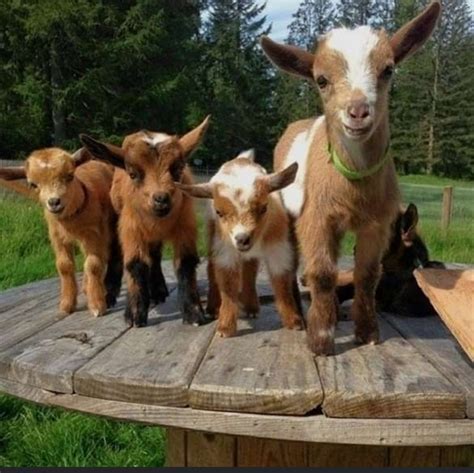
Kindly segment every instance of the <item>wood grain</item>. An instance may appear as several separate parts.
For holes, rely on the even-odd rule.
[[[446,467],[445,466],[469,467],[474,468],[474,445],[473,444],[469,445],[452,447],[441,447],[440,466]]]
[[[474,361],[474,270],[419,269],[414,272],[418,284],[429,299],[438,313],[465,351],[471,360]]]
[[[307,466],[307,444],[300,442],[286,442],[275,440],[260,439],[249,437],[239,437],[237,440],[237,467],[303,467]]]
[[[304,417],[290,416],[246,414],[223,412],[212,412],[187,408],[148,405],[99,399],[72,394],[57,394],[23,384],[0,378],[0,391],[34,402],[121,420],[134,421],[151,425],[157,425],[215,433],[293,441],[369,445],[400,446],[450,446],[471,444],[474,437],[474,421],[467,419],[458,420],[392,419],[331,419],[319,414]]]
[[[186,431],[182,429],[172,428],[168,428],[166,431],[166,467],[183,467],[187,466],[186,459],[186,447],[187,435]]]
[[[323,410],[329,417],[378,418],[464,418],[466,410],[466,403],[464,394],[445,378],[410,344],[404,340],[396,330],[383,320],[379,320],[382,342],[375,346],[356,346],[353,340],[353,324],[349,322],[339,322],[336,334],[336,357],[317,357],[317,364],[325,395],[323,403]]]
[[[77,312],[56,323],[15,345],[11,346],[0,353],[0,376],[24,383],[53,391],[73,393],[72,378],[73,373],[128,329],[121,313],[116,312],[99,318],[95,318],[87,312]]]
[[[303,415],[319,406],[322,400],[322,390],[312,356],[306,346],[304,332],[281,328],[281,323],[272,306],[262,306],[258,319],[239,319],[237,336],[230,338],[215,337],[212,342],[190,387],[190,405],[195,408],[202,409],[260,413]]]
[[[464,394],[466,401],[466,413],[469,418],[474,418],[474,366],[468,359],[454,338],[438,317],[410,318],[388,314],[383,314],[384,319],[399,331],[407,341],[411,344],[444,376]]]
[[[149,317],[149,323],[147,327],[132,329],[79,370],[74,377],[74,391],[79,394],[107,399],[175,406],[188,406],[188,388],[202,358],[214,334],[214,324],[198,327],[183,325],[181,313],[177,309],[176,291],[173,291],[168,300],[151,311]]]
[[[436,467],[440,466],[440,448],[436,447],[393,447],[389,449],[389,467]]]
[[[313,467],[384,467],[388,465],[388,447],[359,445],[359,446],[348,445],[328,444],[310,444],[308,447],[308,466]]]
[[[231,467],[236,466],[236,438],[232,436],[215,434],[195,431],[187,431],[187,467]]]

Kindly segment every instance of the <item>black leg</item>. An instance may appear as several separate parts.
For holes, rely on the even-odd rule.
[[[183,323],[195,325],[202,325],[208,321],[205,316],[201,305],[196,282],[196,268],[199,262],[198,256],[194,254],[184,255],[179,261],[179,264],[177,269],[178,289],[178,299],[183,315]]]
[[[149,289],[150,267],[144,262],[136,257],[126,264],[126,268],[129,277],[128,286],[127,304],[125,312],[125,318],[130,326],[141,327],[147,324],[149,306],[150,304]]]
[[[156,304],[164,303],[167,297],[168,297],[169,293],[164,276],[162,272],[161,262],[162,258],[162,244],[160,243],[152,248],[150,254],[152,260],[152,264],[150,272],[150,283],[149,287],[151,300]]]
[[[123,258],[119,241],[116,235],[113,238],[111,243],[110,252],[105,280],[106,292],[106,299],[107,307],[109,308],[114,306],[120,293],[123,271]]]

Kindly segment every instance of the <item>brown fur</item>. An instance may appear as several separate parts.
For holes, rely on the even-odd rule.
[[[310,288],[312,301],[308,316],[308,338],[311,349],[317,354],[330,354],[334,352],[334,332],[337,316],[335,289],[337,278],[336,266],[341,239],[347,230],[355,231],[357,238],[354,275],[355,295],[352,312],[357,340],[363,343],[377,343],[379,338],[375,309],[375,291],[380,274],[380,262],[390,235],[390,226],[398,211],[399,194],[394,165],[390,162],[372,176],[356,181],[349,181],[339,173],[329,159],[328,142],[336,150],[343,162],[353,169],[370,168],[383,158],[389,143],[388,102],[389,81],[384,73],[400,60],[420,47],[431,33],[440,11],[440,3],[434,2],[414,20],[389,39],[383,31],[378,32],[379,40],[369,59],[372,71],[377,79],[377,96],[371,115],[366,119],[354,119],[353,128],[359,128],[362,122],[368,130],[364,139],[353,137],[353,143],[357,143],[357,153],[353,155],[343,143],[344,130],[340,114],[361,103],[360,89],[351,90],[344,78],[346,63],[339,53],[327,47],[325,38],[319,43],[314,56],[296,48],[277,44],[266,38],[262,38],[262,45],[269,58],[280,68],[308,79],[327,79],[320,89],[325,111],[325,124],[319,127],[309,148],[305,186],[305,202],[296,224],[296,230],[306,269],[305,278]],[[276,147],[274,161],[276,169],[281,169],[295,137],[299,132],[310,129],[313,122],[306,120],[290,125]]]
[[[197,225],[192,199],[174,185],[175,180],[185,184],[192,184],[192,176],[185,160],[199,144],[207,128],[208,118],[199,127],[181,138],[170,136],[158,142],[145,142],[158,134],[146,131],[135,133],[126,137],[121,148],[98,142],[87,136],[81,136],[83,143],[96,158],[104,160],[117,166],[111,192],[111,196],[114,207],[120,215],[119,222],[119,232],[127,278],[128,294],[127,319],[131,325],[141,326],[146,324],[150,297],[156,303],[163,302],[168,293],[161,269],[161,244],[167,240],[172,244],[174,251],[174,261],[178,276],[178,288],[184,321],[195,324],[204,322],[197,289],[195,268],[198,262],[197,249]],[[166,203],[162,204],[157,201],[163,197]]]
[[[262,173],[261,168],[250,159],[244,158],[237,158],[224,164],[217,175],[231,180],[219,181],[198,185],[179,185],[183,190],[196,197],[212,199],[215,214],[208,219],[209,257],[208,269],[209,283],[208,312],[214,316],[218,314],[217,333],[224,338],[236,334],[239,306],[248,317],[255,317],[259,311],[259,301],[256,289],[256,281],[260,260],[265,260],[268,268],[277,306],[284,326],[291,329],[303,327],[292,285],[297,274],[289,238],[289,219],[278,197],[270,194],[292,183],[296,174],[297,166],[293,165],[279,173],[268,175]],[[236,167],[247,166],[242,171],[248,173],[253,166],[260,175],[252,184],[252,192],[247,196],[243,196],[242,182],[234,174]],[[272,245],[287,245],[282,256],[279,252],[275,257],[287,258],[287,266],[276,269],[275,261],[268,261],[266,250],[271,253]],[[234,233],[237,227],[246,233],[249,243],[247,249],[239,249]],[[248,255],[253,249],[255,254]]]
[[[29,184],[29,188],[17,182],[10,181],[8,186],[27,196],[36,198],[43,205],[51,242],[56,256],[56,265],[61,281],[61,290],[60,311],[67,313],[75,312],[78,292],[75,276],[74,251],[75,242],[79,244],[85,256],[84,269],[84,290],[87,295],[89,310],[96,316],[105,314],[108,302],[113,305],[120,289],[121,269],[115,279],[115,287],[106,288],[106,279],[107,266],[110,265],[111,250],[116,238],[116,215],[111,204],[109,194],[113,177],[113,167],[97,162],[85,162],[90,156],[84,158],[85,151],[81,150],[73,156],[58,148],[50,148],[33,152],[28,158],[24,168],[15,168],[23,171],[23,175],[19,174],[15,176],[7,169],[0,169],[0,176],[8,179],[25,177]],[[60,199],[62,209],[57,213],[52,213],[48,206],[51,199]]]

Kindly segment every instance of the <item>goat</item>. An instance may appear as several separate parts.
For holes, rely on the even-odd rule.
[[[401,210],[392,226],[390,242],[381,262],[382,268],[382,275],[377,287],[375,295],[377,310],[418,317],[435,314],[435,310],[416,282],[413,272],[416,268],[445,268],[443,263],[430,260],[428,249],[417,231],[418,217],[418,211],[415,204],[410,203],[406,210]],[[341,271],[338,275],[338,282],[336,291],[339,303],[354,298],[353,271]]]
[[[196,268],[199,262],[197,251],[197,226],[192,199],[175,186],[174,181],[192,184],[192,175],[185,161],[199,144],[207,129],[209,116],[198,127],[180,138],[163,133],[142,131],[126,136],[121,147],[103,143],[83,134],[80,138],[83,144],[95,158],[113,164],[116,168],[111,194],[112,202],[119,216],[119,236],[122,247],[128,293],[125,317],[130,326],[140,327],[147,324],[150,301],[158,304],[164,301],[169,293],[161,268],[162,245],[166,240],[172,243],[174,251],[174,261],[178,279],[178,297],[183,315],[183,322],[198,325],[206,322],[197,289]]]
[[[293,282],[296,276],[296,266],[290,239],[288,218],[279,197],[273,193],[291,184],[295,177],[298,165],[294,163],[282,171],[268,175],[263,167],[255,163],[253,151],[250,150],[227,162],[222,166],[208,184],[186,185],[177,183],[178,187],[193,197],[212,199],[213,205],[209,205],[208,220],[209,256],[208,267],[209,283],[208,312],[214,315],[218,312],[217,333],[224,338],[235,335],[239,308],[239,298],[247,317],[254,317],[259,311],[259,301],[256,289],[256,278],[260,261],[264,261],[271,279],[277,307],[286,328],[302,328],[302,318],[293,294]]]
[[[337,275],[336,266],[341,240],[347,230],[355,231],[357,240],[354,273],[355,297],[352,309],[356,339],[361,343],[377,343],[379,339],[374,297],[379,275],[380,260],[388,242],[391,224],[399,209],[399,192],[394,165],[388,153],[389,141],[388,97],[393,68],[421,47],[433,31],[441,10],[440,4],[436,0],[414,19],[402,27],[390,39],[384,30],[376,31],[366,25],[352,29],[336,28],[320,38],[314,54],[293,46],[278,44],[266,37],[262,37],[261,44],[265,53],[276,66],[287,72],[315,82],[322,98],[325,114],[317,119],[303,120],[290,124],[275,148],[274,159],[275,170],[281,169],[296,161],[300,166],[294,183],[282,191],[285,207],[295,220],[297,237],[306,268],[306,280],[309,286],[312,300],[308,314],[308,339],[310,347],[317,355],[332,354],[335,348],[334,336],[337,313],[335,291]]]
[[[75,276],[74,243],[78,242],[85,255],[83,288],[88,300],[88,308],[94,316],[104,315],[108,307],[113,306],[120,291],[122,272],[121,256],[117,233],[117,216],[112,206],[109,194],[113,177],[113,167],[100,163],[90,161],[91,157],[83,147],[73,155],[59,148],[48,148],[35,151],[27,158],[25,165],[20,167],[0,168],[0,178],[4,180],[3,185],[29,197],[41,201],[49,231],[49,235],[56,257],[56,266],[60,277],[61,285],[60,310],[65,313],[72,313],[76,310],[78,289]],[[15,181],[26,178],[28,187]]]

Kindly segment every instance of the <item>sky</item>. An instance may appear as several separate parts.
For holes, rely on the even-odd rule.
[[[295,13],[300,3],[300,0],[267,0],[266,14],[269,21],[273,23],[273,26],[271,34],[272,38],[281,41],[287,38],[287,27],[291,21],[293,13]],[[472,11],[474,12],[474,0],[468,0]]]

